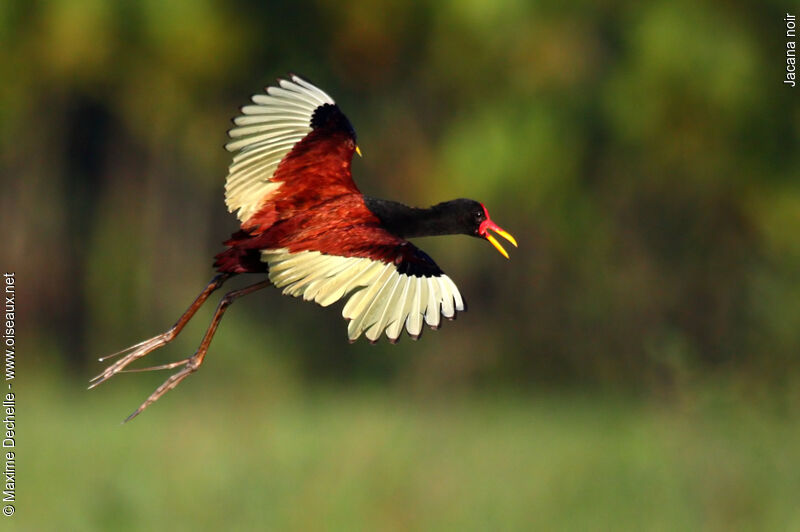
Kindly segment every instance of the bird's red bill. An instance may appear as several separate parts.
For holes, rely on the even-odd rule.
[[[509,255],[496,238],[492,234],[488,232],[490,230],[509,241],[514,247],[518,247],[516,240],[512,235],[500,227],[490,219],[488,212],[484,205],[484,211],[486,215],[486,219],[479,225],[479,234],[488,240],[504,257],[508,259]]]

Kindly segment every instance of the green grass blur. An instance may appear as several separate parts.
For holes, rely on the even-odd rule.
[[[800,231],[800,89],[785,87],[785,2],[558,2],[526,0],[301,0],[286,2],[199,0],[13,0],[0,2],[0,268],[18,273],[18,515],[0,522],[25,530],[409,530],[595,530],[800,530]],[[331,94],[353,122],[364,157],[353,162],[354,179],[364,193],[422,206],[461,196],[479,200],[521,243],[506,262],[487,243],[461,236],[416,241],[456,281],[470,310],[417,342],[348,345],[339,305],[324,309],[265,290],[230,307],[201,370],[127,426],[117,424],[166,377],[162,374],[121,375],[89,393],[87,381],[103,367],[96,359],[168,328],[212,276],[211,259],[238,224],[222,203],[229,154],[222,148],[230,119],[248,97],[290,70],[306,75]],[[194,352],[217,297],[169,347],[149,357],[152,363],[171,362]],[[231,290],[256,280],[232,279]]]
[[[800,511],[796,496],[800,487],[800,422],[797,404],[743,395],[741,391],[712,384],[664,404],[636,402],[623,395],[463,393],[435,397],[373,387],[298,389],[280,385],[280,379],[240,374],[235,389],[208,371],[127,425],[118,422],[143,396],[131,377],[90,394],[63,390],[56,379],[26,383],[20,426],[24,447],[19,464],[19,523],[25,530],[410,530],[588,530],[790,530],[800,527]]]

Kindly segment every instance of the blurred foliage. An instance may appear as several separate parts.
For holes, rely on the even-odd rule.
[[[20,373],[29,386],[27,479],[61,518],[58,528],[151,528],[175,516],[203,518],[209,528],[267,519],[276,528],[308,529],[319,518],[337,528],[486,528],[502,515],[508,528],[594,527],[597,522],[629,522],[631,528],[784,528],[798,526],[796,452],[800,337],[800,113],[796,91],[784,86],[784,2],[558,2],[520,0],[223,2],[219,0],[10,0],[0,3],[0,214],[3,268],[18,272]],[[87,395],[81,389],[98,368],[95,358],[168,328],[212,276],[211,259],[238,224],[223,206],[223,183],[230,156],[222,149],[229,120],[249,96],[288,71],[303,73],[333,95],[355,126],[365,158],[354,161],[354,176],[363,192],[424,206],[455,197],[477,198],[521,243],[507,263],[484,242],[462,237],[421,239],[419,243],[459,285],[471,306],[457,321],[414,342],[348,345],[339,309],[323,309],[267,290],[237,303],[224,319],[202,371],[159,404],[127,431],[104,434],[96,420],[120,417],[162,380],[163,374],[120,378]],[[211,313],[211,303],[170,347],[151,357],[157,363],[193,353]],[[20,508],[32,530],[54,527],[32,507]],[[86,492],[69,484],[74,466],[85,472]],[[750,409],[766,393],[779,406]],[[342,382],[362,390],[378,385],[390,395],[329,385]],[[46,460],[54,440],[66,451]],[[721,407],[707,389],[725,389]],[[218,513],[219,503],[242,512]],[[143,468],[142,453],[155,461]]]

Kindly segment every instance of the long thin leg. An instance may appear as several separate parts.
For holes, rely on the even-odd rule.
[[[199,368],[203,361],[213,337],[225,311],[237,298],[247,295],[270,285],[270,281],[263,281],[238,290],[228,292],[219,303],[211,322],[196,352],[191,356],[181,361],[143,369],[166,369],[184,365],[181,370],[172,375],[147,398],[124,422],[130,421],[167,392],[175,387],[184,379]]]
[[[222,273],[215,276],[173,326],[165,332],[136,344],[116,353],[100,358],[101,362],[118,355],[125,355],[91,380],[90,389],[104,382],[113,376],[123,371],[125,367],[136,360],[169,343],[176,337],[213,292],[222,286],[224,282],[236,274]]]

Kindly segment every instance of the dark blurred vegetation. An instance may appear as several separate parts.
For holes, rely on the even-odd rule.
[[[291,69],[307,75],[335,96],[356,126],[366,157],[354,163],[354,176],[364,192],[424,205],[463,195],[484,201],[496,219],[518,236],[521,247],[507,264],[486,245],[459,237],[421,242],[459,284],[473,307],[462,319],[414,345],[345,346],[344,328],[336,310],[321,310],[269,293],[251,298],[227,318],[261,336],[254,348],[290,358],[305,376],[401,375],[414,381],[587,382],[642,388],[667,385],[694,372],[722,368],[774,374],[797,368],[800,349],[800,193],[797,94],[780,84],[783,65],[780,4],[649,3],[645,5],[529,2],[333,2],[253,3],[72,0],[6,3],[0,12],[0,53],[4,252],[27,293],[22,321],[41,353],[62,354],[70,368],[83,372],[94,355],[167,327],[211,276],[210,259],[237,223],[223,208],[222,187],[229,156],[222,148],[229,119],[251,94]],[[247,348],[229,334],[225,348],[233,361]]]
[[[348,345],[340,308],[322,309],[266,290],[234,305],[223,322],[203,369],[136,422],[162,435],[175,427],[158,423],[170,408],[178,419],[208,415],[183,399],[211,385],[253,398],[236,416],[245,427],[273,397],[244,389],[275,386],[395,388],[422,397],[464,392],[479,403],[503,389],[549,391],[552,403],[571,390],[589,394],[575,413],[565,413],[566,432],[547,424],[541,402],[527,418],[524,403],[495,407],[512,450],[538,436],[514,427],[515,414],[542,426],[541,437],[559,447],[563,439],[601,437],[600,425],[578,429],[592,414],[591,405],[607,393],[684,405],[709,387],[745,403],[763,395],[781,398],[767,434],[785,444],[780,407],[796,410],[800,344],[800,122],[797,90],[782,85],[785,63],[784,2],[536,2],[523,0],[262,2],[54,0],[0,3],[0,155],[3,268],[16,271],[20,293],[20,373],[25,379],[56,373],[69,388],[81,388],[99,368],[94,359],[168,328],[210,278],[212,256],[238,224],[223,206],[223,183],[230,157],[222,148],[230,119],[249,96],[291,69],[315,81],[335,98],[354,123],[365,158],[354,161],[354,177],[363,192],[425,206],[458,196],[478,199],[521,243],[508,263],[486,243],[458,236],[418,242],[460,286],[471,310],[417,342]],[[751,498],[753,486],[772,485],[771,504],[792,506],[781,487],[800,486],[795,469],[776,485],[754,476],[771,445],[743,443],[735,436],[751,465],[708,470],[723,485],[749,486],[745,492],[720,490],[720,501],[683,517],[667,512],[681,523],[727,528],[738,510],[764,526],[770,513]],[[164,375],[121,376],[137,392],[114,397],[115,381],[89,396],[65,395],[78,409],[103,400],[108,409],[95,412],[92,424],[120,418],[163,379]],[[152,357],[160,362],[192,353],[210,314],[211,304],[173,346]],[[660,438],[648,430],[662,418],[638,411],[621,414],[648,435],[629,448],[640,461],[668,459],[642,451]],[[695,426],[679,434],[700,454],[677,462],[688,470],[719,455]],[[693,477],[671,479],[662,493],[678,508]],[[401,476],[418,446],[438,444],[409,436],[408,456],[384,467]],[[491,439],[455,452],[468,462],[496,443]],[[470,511],[451,521],[413,521],[431,526],[473,523]],[[111,514],[69,521],[75,528],[114,520]],[[627,497],[646,473],[634,468],[620,497]],[[441,419],[409,420],[409,430],[426,432]],[[614,476],[616,464],[572,473]],[[379,398],[368,419],[394,414]],[[136,448],[129,443],[115,461],[137,461]],[[417,481],[405,485],[410,498],[428,469],[416,464]],[[396,523],[392,511],[361,526]],[[690,419],[703,423],[718,418],[714,408]],[[482,434],[454,426],[449,438]],[[501,495],[478,502],[476,508],[494,508]],[[296,431],[315,426],[301,411]],[[469,414],[469,404],[453,408],[455,417]],[[539,470],[531,465],[516,472],[535,477]],[[737,427],[736,411],[720,418]],[[719,443],[730,432],[710,430]],[[342,415],[349,407],[327,406]]]

